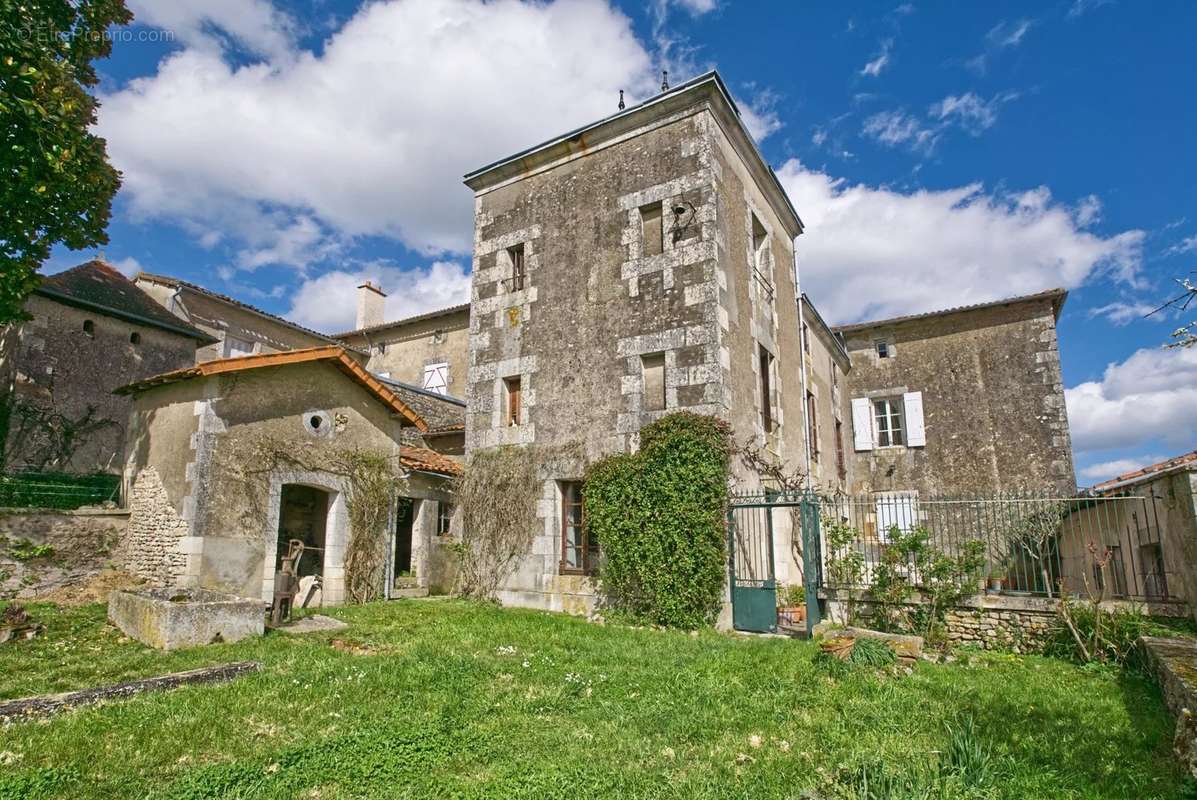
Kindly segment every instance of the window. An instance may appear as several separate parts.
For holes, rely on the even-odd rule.
[[[424,371],[423,388],[431,392],[443,395],[448,394],[447,390],[449,365],[445,363],[425,365]]]
[[[451,525],[454,512],[454,505],[438,500],[437,525],[436,534],[439,536],[449,536],[451,532]]]
[[[761,416],[762,426],[766,434],[773,432],[771,376],[773,357],[763,345],[759,345],[759,365],[761,400]]]
[[[660,255],[663,251],[663,225],[662,202],[657,202],[640,208],[642,239],[643,243],[642,256],[651,256]]]
[[[253,355],[254,351],[254,344],[250,341],[226,334],[224,340],[224,357],[231,358]]]
[[[753,266],[764,275],[767,271],[768,233],[754,212],[751,216],[752,234]]]
[[[802,344],[803,350],[806,354],[810,354],[811,350],[810,341],[810,335],[809,326],[804,323],[802,326]]]
[[[808,436],[810,444],[810,450],[812,458],[817,460],[819,456],[819,444],[817,414],[817,405],[816,398],[813,392],[808,391],[806,396],[807,410]]]
[[[885,359],[890,358],[890,349],[887,341],[883,340],[876,340],[874,344],[877,355],[879,359]]]
[[[574,481],[564,481],[560,483],[561,501],[562,554],[560,568],[562,573],[574,573],[591,574],[597,565],[599,552],[598,541],[590,539],[584,520],[583,493],[582,483]]]
[[[94,333],[95,329],[93,321],[89,319],[83,322],[82,330],[86,335],[94,337]]]
[[[521,243],[507,249],[511,265],[510,286],[510,291],[522,291],[525,287],[526,274],[525,255],[525,245]]]
[[[665,368],[665,357],[662,353],[641,356],[643,388],[643,409],[649,411],[664,410],[666,405]]]
[[[504,379],[504,426],[509,427],[520,426],[521,420],[522,380],[517,376]]]
[[[130,335],[129,340],[131,344],[136,345],[140,344],[141,340],[141,336],[139,332],[132,332]]]
[[[876,443],[878,447],[898,446],[904,444],[903,433],[902,402],[901,398],[883,398],[873,402],[876,437]]]
[[[841,480],[846,479],[846,466],[843,442],[843,423],[837,419],[834,425],[837,474]]]

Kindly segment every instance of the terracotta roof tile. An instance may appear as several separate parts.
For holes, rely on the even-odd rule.
[[[435,473],[450,476],[458,476],[464,474],[464,469],[458,462],[440,453],[426,448],[403,446],[400,453],[400,460],[403,465],[414,470]]]
[[[1100,492],[1139,482],[1161,473],[1186,468],[1197,469],[1197,450],[1132,471],[1120,475],[1112,479],[1096,484],[1091,488],[1096,492]]]

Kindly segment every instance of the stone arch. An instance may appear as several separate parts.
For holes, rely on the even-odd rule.
[[[279,539],[280,508],[284,485],[296,485],[319,489],[329,494],[324,539],[322,605],[338,605],[345,599],[345,559],[350,533],[346,499],[348,486],[345,477],[330,473],[281,470],[271,473],[265,527],[263,531],[264,554],[262,596],[265,602],[272,602],[273,598]]]

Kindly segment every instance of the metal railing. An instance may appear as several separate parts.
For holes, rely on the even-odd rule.
[[[1155,498],[1149,496],[1061,497],[1046,493],[1011,493],[965,496],[920,496],[914,493],[893,492],[858,496],[819,497],[819,585],[839,589],[833,576],[845,571],[828,568],[843,563],[845,554],[858,553],[850,588],[871,588],[886,551],[905,535],[920,528],[926,535],[926,545],[951,558],[964,553],[968,547],[984,553],[984,575],[990,592],[1043,597],[1095,594],[1104,587],[1104,598],[1159,602],[1177,600],[1181,585],[1174,558],[1180,547],[1161,526]],[[829,532],[838,544],[829,542]]]
[[[119,505],[121,480],[120,476],[107,474],[75,475],[63,473],[30,472],[0,475],[0,507],[11,508],[40,508],[68,510],[111,502]]]

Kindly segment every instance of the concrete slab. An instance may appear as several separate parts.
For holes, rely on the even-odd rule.
[[[233,642],[264,633],[265,611],[261,600],[189,588],[158,588],[154,589],[113,591],[109,597],[108,620],[127,635],[155,648],[169,650],[220,642]]]
[[[348,623],[323,615],[317,614],[288,623],[275,629],[283,633],[301,634],[317,632],[342,630],[349,627]]]

